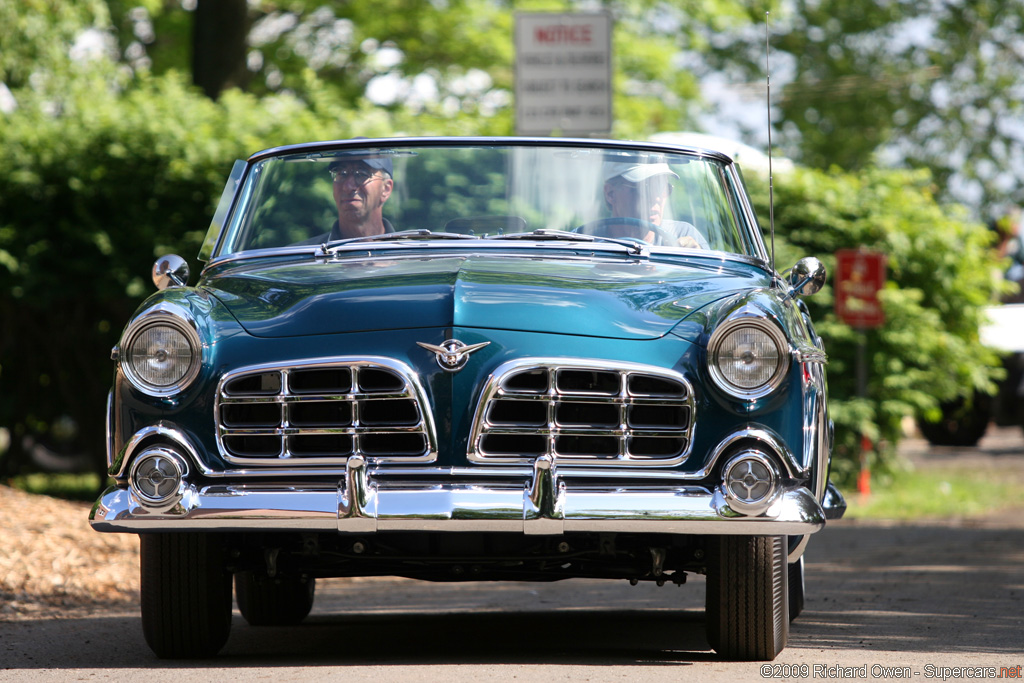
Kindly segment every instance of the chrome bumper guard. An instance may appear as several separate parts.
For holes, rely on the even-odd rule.
[[[767,510],[753,517],[731,510],[722,493],[697,486],[659,486],[573,485],[558,476],[550,456],[537,458],[532,481],[522,485],[490,483],[482,484],[373,480],[362,457],[349,458],[344,479],[337,487],[246,485],[185,486],[178,500],[160,509],[145,506],[131,490],[112,487],[94,505],[89,519],[95,530],[114,532],[183,531],[232,531],[236,530],[334,532],[360,534],[394,531],[447,532],[511,532],[532,535],[556,535],[573,532],[769,535],[803,535],[820,530],[825,525],[825,512],[806,487],[783,489]]]

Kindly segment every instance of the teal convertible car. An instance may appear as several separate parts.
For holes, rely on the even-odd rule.
[[[823,286],[825,269],[811,256],[778,274],[734,162],[722,152],[673,145],[566,139],[406,139],[313,142],[259,152],[233,169],[199,258],[206,264],[194,285],[182,258],[164,256],[153,268],[158,291],[139,308],[112,352],[117,367],[108,407],[108,469],[116,483],[94,505],[90,521],[97,531],[140,534],[142,621],[146,641],[160,658],[215,655],[230,636],[233,589],[241,615],[254,626],[298,623],[312,608],[316,578],[389,575],[433,581],[549,581],[581,577],[682,584],[690,572],[707,576],[707,640],[723,658],[770,660],[785,646],[790,622],[803,606],[803,552],[811,535],[846,508],[828,479],[832,429],[826,399],[824,350],[801,299]]]

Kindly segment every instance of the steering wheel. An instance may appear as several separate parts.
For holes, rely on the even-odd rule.
[[[668,232],[655,224],[645,220],[631,217],[609,217],[592,221],[578,227],[573,231],[583,234],[602,236],[631,240],[647,243],[644,238],[650,231],[660,238],[662,244],[670,245],[675,243],[676,238]],[[619,235],[611,234],[615,228],[625,228],[633,234]]]

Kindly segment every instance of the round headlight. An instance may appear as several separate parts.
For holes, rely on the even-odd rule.
[[[201,349],[198,336],[194,330],[182,321],[168,315],[158,315],[149,320],[141,319],[138,325],[127,334],[122,354],[122,367],[130,381],[140,390],[150,395],[167,396],[178,392],[185,388],[198,374],[201,363]]]
[[[709,347],[710,368],[713,377],[722,389],[741,398],[757,398],[773,391],[781,382],[784,370],[788,363],[788,345],[780,330],[772,325],[758,321],[738,321],[724,325],[713,334]]]
[[[181,380],[187,373],[193,362],[193,351],[186,336],[176,328],[164,325],[153,325],[140,332],[132,341],[129,351],[129,362],[140,379],[149,384],[160,387],[172,386]]]

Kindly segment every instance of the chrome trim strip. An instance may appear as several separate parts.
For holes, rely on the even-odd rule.
[[[818,377],[820,366],[816,369],[814,365],[810,364],[802,368],[803,433],[802,438],[801,469],[805,471],[813,465],[817,464],[818,453],[821,446],[821,436],[820,432],[822,425],[820,405],[822,400],[819,390]],[[812,490],[817,490],[812,482]]]
[[[360,456],[373,463],[427,463],[436,461],[438,453],[432,410],[418,376],[408,364],[391,358],[371,356],[308,359],[246,366],[225,374],[219,379],[214,406],[214,416],[218,449],[224,460],[232,464],[253,468],[253,473],[265,467],[268,472],[286,462],[288,468],[308,473],[315,468],[335,465],[340,473],[348,458]],[[378,428],[360,424],[358,414],[353,414],[351,425],[344,427],[318,428],[292,427],[283,415],[279,426],[264,429],[226,427],[221,420],[221,405],[236,403],[273,403],[281,405],[328,399],[348,402],[354,405],[367,401],[390,399],[410,399],[415,401],[418,413],[417,422],[409,425],[386,425]],[[360,368],[382,368],[398,376],[404,385],[397,392],[362,393],[354,386],[343,395],[316,394],[312,395],[288,393],[289,374],[294,371],[314,368],[347,368],[356,376]],[[358,436],[375,433],[397,434],[403,432],[423,434],[426,442],[425,452],[421,455],[403,456],[375,456],[359,451]],[[348,435],[354,438],[355,453],[337,456],[293,456],[287,449],[287,436],[297,435]],[[275,394],[234,397],[225,393],[225,385],[239,376],[277,371],[282,377],[280,391]],[[277,456],[259,457],[234,456],[224,443],[225,437],[241,434],[281,438],[281,450]]]
[[[720,457],[735,444],[746,439],[758,442],[763,449],[773,451],[787,469],[786,476],[794,478],[804,473],[791,450],[787,447],[783,438],[769,428],[758,425],[749,424],[732,433],[720,442],[713,451],[703,476],[708,475]]]
[[[785,466],[789,477],[805,475],[781,437],[768,428],[753,424],[748,424],[725,437],[714,449],[705,467],[691,472],[682,472],[666,469],[635,469],[621,464],[617,467],[597,468],[558,463],[559,471],[574,477],[596,479],[628,477],[632,479],[652,479],[668,481],[692,481],[706,478],[714,469],[721,455],[740,440],[749,439],[758,442],[763,449],[772,451]],[[159,437],[163,441],[181,447],[204,477],[214,478],[261,477],[282,476],[336,476],[340,478],[346,475],[347,467],[316,468],[282,467],[278,468],[213,470],[199,457],[198,452],[184,432],[169,424],[162,422],[136,432],[121,450],[109,475],[117,479],[122,478],[128,463],[141,443],[152,437]],[[372,477],[416,477],[424,479],[457,478],[482,481],[500,479],[523,479],[533,475],[534,465],[473,467],[395,467],[391,465],[377,466],[366,458],[368,474]]]
[[[121,532],[212,530],[316,531],[363,534],[383,531],[496,532],[555,535],[571,532],[595,532],[705,534],[801,535],[813,533],[824,527],[825,514],[806,487],[785,489],[773,506],[759,516],[744,516],[730,508],[721,494],[697,486],[643,487],[569,485],[541,466],[539,483],[485,487],[477,484],[394,483],[361,481],[366,466],[353,465],[349,481],[336,487],[224,486],[191,487],[175,509],[165,512],[149,510],[125,489],[114,487],[106,491],[90,512],[90,522],[96,531]]]
[[[793,351],[793,356],[798,363],[818,363],[824,365],[828,363],[828,357],[826,353],[815,348],[809,346],[805,348],[801,347]]]
[[[682,373],[661,367],[623,361],[614,362],[572,357],[563,358],[535,357],[509,361],[495,368],[486,381],[474,414],[467,458],[472,463],[492,465],[533,464],[538,455],[486,454],[481,445],[487,434],[509,434],[542,437],[547,441],[546,451],[538,457],[549,456],[555,459],[560,467],[578,466],[598,469],[610,467],[668,467],[680,464],[689,457],[693,444],[692,436],[697,420],[693,387]],[[615,427],[560,426],[556,421],[553,407],[560,401],[613,405],[619,410],[619,424]],[[544,425],[501,425],[489,421],[489,410],[494,401],[503,399],[546,402],[548,419]],[[577,370],[616,373],[619,379],[619,388],[615,393],[559,392],[555,379],[559,372]],[[679,429],[664,427],[633,427],[628,424],[627,413],[629,407],[639,405],[670,405],[688,409],[688,425]],[[593,436],[618,437],[618,453],[605,459],[556,453],[556,443],[558,436]],[[664,458],[652,456],[631,456],[627,451],[628,440],[635,437],[667,437],[683,439],[686,445],[679,454]],[[677,382],[683,386],[685,392],[680,396],[630,394],[629,378],[635,375],[651,376]],[[547,373],[548,383],[546,391],[510,390],[503,385],[511,374],[534,369]]]
[[[114,397],[113,390],[109,390],[106,405],[105,438],[105,454],[108,472],[114,467],[114,436],[115,432],[114,419]]]
[[[828,419],[828,412],[825,388],[824,370],[821,364],[812,363],[806,368],[804,392],[804,462],[808,468],[812,468],[812,490],[817,500],[824,501],[831,451]]]
[[[414,136],[416,137],[368,138],[297,143],[265,149],[252,154],[248,159],[249,163],[279,156],[341,151],[351,149],[376,149],[393,147],[403,150],[418,147],[448,148],[473,146],[528,147],[574,147],[579,146],[616,150],[631,149],[641,151],[663,152],[667,150],[697,157],[707,157],[729,163],[734,161],[728,153],[711,148],[673,142],[647,141],[628,141],[596,138],[568,137],[519,136],[499,137],[470,136]]]
[[[753,206],[752,206],[740,166],[731,158],[726,168],[731,180],[730,191],[733,200],[739,204],[744,219],[744,226],[748,238],[757,251],[763,268],[770,273],[772,266],[767,247],[764,242],[763,236]]]
[[[109,474],[116,479],[123,478],[128,462],[132,459],[137,448],[145,441],[151,438],[159,438],[163,442],[169,442],[180,447],[196,465],[199,470],[206,476],[214,473],[207,467],[190,441],[183,431],[173,426],[163,422],[158,423],[144,428],[133,435],[121,450],[111,467]]]

